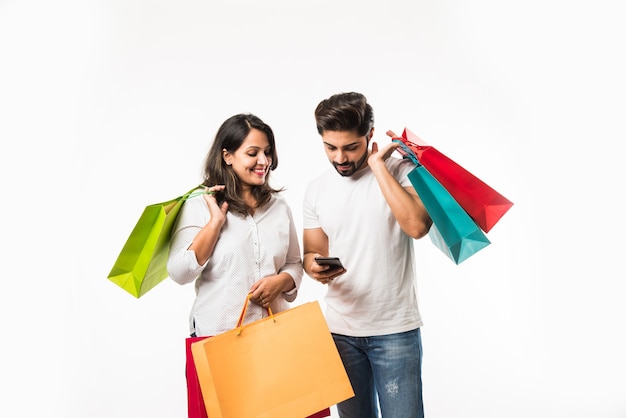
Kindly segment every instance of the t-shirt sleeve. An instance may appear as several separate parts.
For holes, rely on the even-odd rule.
[[[415,168],[415,164],[411,161],[407,159],[396,159],[398,160],[394,167],[393,174],[396,179],[402,187],[413,187],[407,175]]]
[[[305,191],[303,205],[303,229],[309,229],[320,228],[321,226],[318,215],[317,210],[317,203],[318,187],[319,181],[314,182],[310,183]]]

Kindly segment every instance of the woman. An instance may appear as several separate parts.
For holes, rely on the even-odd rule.
[[[251,302],[243,322],[247,323],[266,317],[268,307],[277,312],[287,309],[296,296],[303,274],[300,249],[291,211],[285,200],[268,183],[270,172],[278,166],[278,160],[273,132],[269,126],[253,114],[238,114],[227,119],[219,129],[206,159],[203,185],[208,193],[185,201],[173,230],[168,266],[170,277],[180,285],[195,282],[196,298],[190,313],[190,336],[213,336],[235,328],[248,294]]]

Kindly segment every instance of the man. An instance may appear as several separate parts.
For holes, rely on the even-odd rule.
[[[399,144],[392,142],[379,150],[376,141],[368,148],[374,132],[373,110],[362,93],[338,93],[319,103],[315,111],[316,124],[327,156],[335,170],[329,170],[310,182],[305,193],[303,227],[304,269],[310,277],[328,286],[326,297],[326,319],[356,395],[337,405],[341,418],[359,418],[378,417],[380,412],[384,418],[400,418],[423,417],[421,370],[422,351],[420,329],[422,323],[418,308],[415,285],[413,240],[427,235],[432,221],[406,175],[415,167],[412,162],[391,156]],[[345,268],[332,268],[314,261],[319,256],[338,256]],[[388,136],[396,136],[389,130]]]

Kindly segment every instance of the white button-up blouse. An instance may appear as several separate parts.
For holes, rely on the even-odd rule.
[[[271,307],[273,312],[278,312],[289,308],[289,303],[295,299],[303,274],[302,261],[299,243],[290,207],[280,195],[273,194],[270,202],[262,208],[256,210],[254,215],[245,217],[229,211],[212,255],[204,265],[199,265],[194,252],[188,249],[198,232],[210,219],[209,209],[202,196],[193,197],[184,202],[173,230],[167,267],[171,279],[180,284],[195,282],[196,296],[190,315],[190,332],[200,336],[213,336],[235,328],[251,286],[260,279],[283,272],[290,274],[296,284],[296,288],[273,301]],[[250,302],[243,323],[248,323],[267,316],[267,310]]]

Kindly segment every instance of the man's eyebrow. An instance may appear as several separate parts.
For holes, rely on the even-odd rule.
[[[341,148],[344,148],[357,145],[359,144],[359,141],[355,141],[355,142],[343,145]],[[327,142],[324,142],[324,144],[335,148],[340,148],[335,145],[331,144]]]

